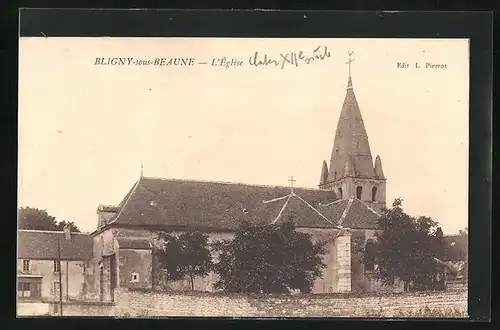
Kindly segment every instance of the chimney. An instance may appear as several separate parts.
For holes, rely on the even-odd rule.
[[[67,225],[64,227],[64,231],[65,239],[67,240],[71,240],[71,232],[70,227],[71,226]]]

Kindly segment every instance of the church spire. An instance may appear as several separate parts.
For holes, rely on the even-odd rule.
[[[328,178],[328,167],[326,161],[323,161],[322,169],[321,172],[320,181],[320,185],[321,185],[327,182]]]
[[[376,177],[381,179],[385,179],[384,173],[383,172],[381,159],[379,155],[376,156],[376,157],[374,169]]]
[[[381,158],[377,156],[374,164],[372,157],[368,137],[358,103],[354,92],[351,74],[353,60],[352,56],[353,52],[348,52],[349,60],[344,64],[348,64],[349,72],[345,97],[336,128],[333,147],[329,166],[325,163],[323,164],[319,188],[334,191],[339,198],[348,200],[355,197],[377,212],[382,211],[386,204],[386,179],[383,172]],[[328,172],[326,179],[324,173]]]
[[[347,175],[346,168],[349,168],[350,175],[362,177],[375,177],[372,157],[367,134],[357,100],[353,88],[351,73],[352,57],[353,51],[348,51],[349,60],[345,63],[349,65],[349,73],[346,94],[337,126],[329,169],[328,181],[334,181]],[[346,163],[348,159],[350,163],[347,167]]]
[[[344,169],[344,177],[354,176],[354,173],[350,158],[349,155],[346,159]]]

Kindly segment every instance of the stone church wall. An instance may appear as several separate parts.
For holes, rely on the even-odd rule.
[[[136,288],[152,288],[152,250],[119,249],[118,254],[118,271],[119,287]]]
[[[157,290],[178,291],[191,291],[190,280],[172,281],[166,281],[165,274],[154,251],[140,250],[124,250],[118,249],[115,238],[120,236],[127,237],[148,237],[152,239],[152,245],[158,244],[157,237],[154,231],[135,229],[113,228],[94,236],[94,274],[89,284],[89,291],[95,293],[98,298],[100,287],[100,271],[98,262],[103,254],[115,253],[118,266],[117,275],[117,286],[131,288],[153,288]],[[367,239],[374,237],[375,230],[351,230],[352,237],[350,243],[350,262],[343,270],[339,270],[339,255],[338,247],[334,242],[334,238],[339,233],[337,229],[300,228],[296,231],[311,234],[313,241],[321,240],[329,242],[326,247],[327,252],[323,260],[327,266],[323,270],[323,276],[317,279],[313,288],[313,293],[336,293],[349,287],[354,291],[362,291],[375,286],[366,284],[360,251],[364,248]],[[214,292],[213,286],[217,280],[217,274],[210,273],[207,277],[195,277],[194,286],[196,291]],[[235,234],[228,232],[211,232],[209,236],[209,241],[214,242],[233,238]],[[110,288],[109,283],[109,269],[104,269],[105,283],[105,296],[110,297],[107,292]],[[140,282],[131,282],[132,273],[138,273]],[[344,288],[338,288],[339,277],[344,277],[343,284]],[[180,235],[180,231],[172,233]],[[215,261],[217,256],[213,255]]]

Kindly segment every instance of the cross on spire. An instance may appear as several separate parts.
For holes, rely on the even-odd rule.
[[[292,175],[288,181],[290,182],[291,186],[291,190],[293,193],[293,186],[294,182],[296,182],[296,179],[295,181],[293,177]]]
[[[349,77],[351,77],[351,64],[354,60],[355,59],[351,59],[351,55],[355,52],[351,51],[348,51],[349,60],[346,62],[344,63],[349,65]]]

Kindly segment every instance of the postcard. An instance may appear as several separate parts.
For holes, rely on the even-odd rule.
[[[19,118],[17,316],[101,316],[124,317],[174,316],[245,317],[467,317],[469,94],[469,39],[195,38],[41,37],[19,38]]]

